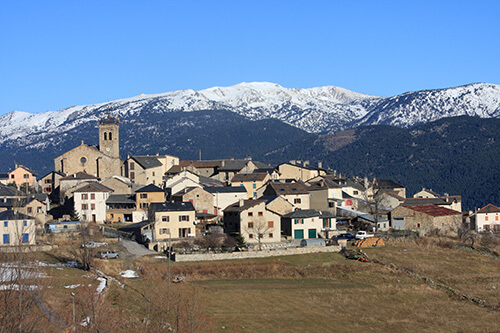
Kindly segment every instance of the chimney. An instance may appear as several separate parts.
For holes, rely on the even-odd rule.
[[[307,160],[303,162],[303,166],[306,167],[308,167],[310,163],[310,162],[311,161]]]
[[[322,169],[322,162],[320,161],[318,161],[318,165],[317,163],[319,169]]]
[[[239,207],[242,207],[244,204],[244,199],[240,199],[239,202]]]

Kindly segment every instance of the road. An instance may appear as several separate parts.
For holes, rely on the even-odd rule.
[[[147,255],[158,254],[158,252],[147,249],[146,247],[134,241],[129,240],[125,239],[121,239],[118,245],[117,245],[120,249],[120,258],[126,260],[133,260],[141,257]]]

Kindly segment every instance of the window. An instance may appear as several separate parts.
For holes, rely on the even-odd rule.
[[[248,227],[249,229],[253,229],[254,225],[254,223],[252,222],[248,222]]]
[[[26,227],[27,227],[27,221],[23,221],[23,226]]]
[[[354,190],[353,193],[354,195],[358,195],[359,192],[356,190]]]
[[[15,176],[13,175],[15,174],[11,174],[11,179],[14,179]]]
[[[253,186],[253,189],[256,189],[256,184],[254,182]]]
[[[95,205],[93,202],[91,205],[91,210],[95,210]]]
[[[27,207],[27,211],[30,215],[32,212],[32,207]]]
[[[8,221],[4,221],[4,227],[8,227]]]
[[[274,228],[274,221],[268,221],[268,228]]]
[[[187,215],[180,215],[179,217],[179,221],[189,221],[189,216]]]
[[[45,181],[45,184],[51,184],[52,183],[51,179],[45,179],[44,183]]]
[[[160,228],[159,232],[160,234],[161,235],[170,234],[170,232],[169,228]]]
[[[23,177],[24,179],[28,179],[29,178],[29,174],[24,174]]]
[[[84,193],[83,192],[81,196],[82,200],[87,200],[88,198],[88,194]]]
[[[273,233],[269,233],[269,238],[273,238]]]
[[[147,199],[147,193],[141,193],[140,196],[141,199]]]
[[[112,140],[112,132],[109,132],[109,140]]]
[[[249,239],[253,239],[253,234],[249,234]]]
[[[130,172],[130,178],[133,179],[135,178],[135,173],[134,172]]]
[[[294,219],[294,224],[298,224],[299,222],[299,220],[298,219]]]
[[[155,176],[155,172],[153,170],[152,174],[153,178]]]
[[[8,234],[3,234],[3,244],[9,244],[10,242],[10,235]]]
[[[489,217],[487,216],[485,216],[485,221],[488,221],[489,219]]]
[[[499,221],[499,216],[497,216],[499,215],[495,216],[495,221]]]
[[[301,199],[299,198],[295,198],[294,200],[294,204],[300,204],[301,203]]]
[[[22,243],[29,243],[29,235],[28,233],[24,233],[22,239]]]
[[[263,212],[258,212],[258,216],[263,216]]]
[[[162,222],[169,222],[169,216],[162,216]]]
[[[420,223],[417,223],[417,228],[420,228]]]
[[[95,193],[91,193],[90,198],[92,199],[90,200],[95,200]]]
[[[87,210],[88,208],[88,204],[82,204],[82,210]]]
[[[104,132],[104,140],[107,140],[107,134],[108,133]]]
[[[251,217],[253,216],[253,212],[248,212],[248,216]]]
[[[329,202],[328,204],[329,208],[331,208],[335,207],[335,203],[333,202]]]
[[[131,162],[130,161],[129,168],[131,170],[135,170],[135,163]]]

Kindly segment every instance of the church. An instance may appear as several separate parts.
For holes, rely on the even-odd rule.
[[[107,117],[99,119],[99,146],[93,146],[85,144],[83,139],[81,145],[59,156],[54,159],[54,170],[69,175],[75,174],[78,172],[84,172],[102,179],[116,175],[119,176],[122,174],[122,168],[123,162],[119,156],[119,118],[108,115]]]

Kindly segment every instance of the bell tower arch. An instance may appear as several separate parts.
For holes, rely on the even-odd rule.
[[[107,117],[101,118],[99,120],[99,150],[103,153],[113,158],[119,158],[119,118],[108,115]]]

